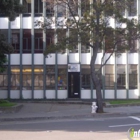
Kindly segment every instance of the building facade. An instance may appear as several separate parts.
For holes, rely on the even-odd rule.
[[[13,45],[15,51],[11,54],[7,56],[8,60],[7,67],[8,67],[6,72],[0,74],[0,99],[32,99],[34,100],[39,99],[43,99],[47,100],[52,99],[69,99],[73,98],[84,99],[96,99],[96,92],[95,88],[92,83],[90,73],[90,61],[92,54],[91,48],[84,48],[81,44],[77,44],[74,51],[65,50],[67,51],[64,54],[58,53],[53,53],[46,58],[43,54],[43,50],[53,42],[60,38],[59,37],[55,38],[54,36],[55,24],[47,31],[48,33],[46,34],[34,24],[36,20],[40,20],[41,17],[51,17],[56,16],[63,20],[65,9],[61,7],[57,7],[57,14],[54,10],[53,7],[49,6],[49,3],[43,2],[40,0],[20,0],[20,2],[26,4],[27,8],[27,13],[19,15],[14,21],[10,22],[7,17],[0,17],[0,29],[3,34],[7,37],[7,41]],[[103,99],[140,99],[140,52],[136,50],[140,45],[138,41],[135,41],[131,44],[134,45],[133,50],[124,52],[123,52],[117,58],[115,54],[111,57],[102,71],[103,79],[102,89]],[[132,5],[136,10],[135,12],[131,12],[131,6],[129,11],[125,11],[124,15],[130,18],[134,18],[138,19],[140,14],[140,0],[134,0],[134,4]],[[104,54],[101,50],[98,54],[96,61],[96,68],[100,67],[101,56]],[[110,24],[115,27],[115,23],[113,19],[112,19]],[[77,14],[81,13],[81,9],[77,9]],[[110,54],[107,52],[106,57]],[[66,34],[65,30],[63,34]]]

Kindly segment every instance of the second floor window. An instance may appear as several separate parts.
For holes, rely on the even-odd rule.
[[[34,5],[35,3],[34,10],[35,14],[38,14],[43,12],[43,4],[42,0],[35,0],[34,3],[35,1]]]

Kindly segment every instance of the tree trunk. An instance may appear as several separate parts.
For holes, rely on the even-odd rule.
[[[98,108],[97,109],[97,113],[103,113],[104,112],[103,109],[102,94],[101,90],[101,86],[102,85],[98,84],[94,86],[96,86],[96,99]]]
[[[96,89],[96,99],[98,108],[97,109],[97,113],[103,113],[104,112],[103,109],[102,95],[101,88],[101,79],[98,75],[95,70],[95,66],[96,54],[92,56],[91,61],[91,74],[92,82],[93,82]]]

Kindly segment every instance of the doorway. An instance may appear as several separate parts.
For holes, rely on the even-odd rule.
[[[68,97],[71,98],[80,98],[80,72],[68,72]]]

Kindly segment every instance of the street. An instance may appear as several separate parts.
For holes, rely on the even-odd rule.
[[[139,130],[140,128],[140,117],[134,116],[127,116],[129,117],[102,118],[94,119],[90,118],[80,119],[76,119],[50,120],[30,121],[22,121],[2,122],[0,124],[0,140],[127,140],[127,132],[132,126],[135,130]],[[140,139],[140,136],[139,138],[136,139]]]

